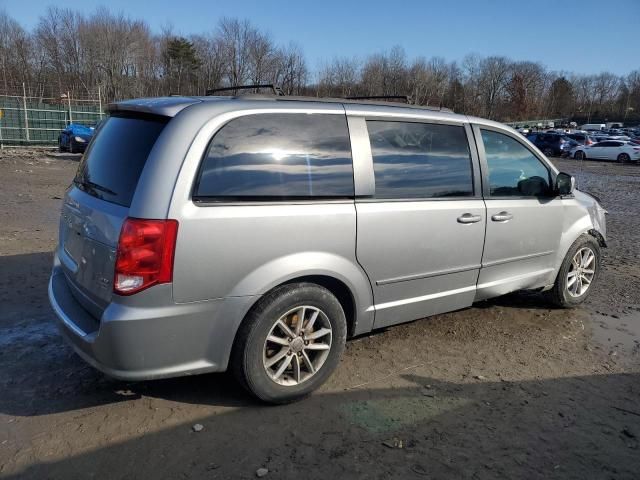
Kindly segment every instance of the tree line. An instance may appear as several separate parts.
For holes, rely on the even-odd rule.
[[[500,56],[481,57],[472,53],[460,61],[448,61],[440,57],[408,58],[401,46],[386,52],[374,53],[363,59],[339,57],[324,63],[318,71],[311,73],[302,48],[294,42],[280,46],[266,33],[247,20],[223,17],[210,32],[185,36],[176,34],[170,27],[154,34],[146,22],[100,8],[90,15],[69,9],[49,7],[30,32],[4,12],[0,11],[0,90],[9,94],[24,84],[29,96],[56,96],[69,92],[75,98],[92,97],[99,88],[105,102],[126,98],[168,95],[203,95],[210,88],[238,85],[270,83],[279,85],[285,94],[318,96],[409,95],[416,104],[448,107],[457,112],[505,121],[515,121],[539,118],[571,118],[589,121],[615,120],[640,121],[640,69],[635,69],[623,77],[607,72],[591,75],[550,71],[538,62],[516,61]]]

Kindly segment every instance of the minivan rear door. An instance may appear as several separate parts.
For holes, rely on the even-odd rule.
[[[374,295],[376,328],[469,306],[473,301],[483,248],[486,216],[484,203],[480,195],[479,171],[470,128],[463,123],[378,117],[365,112],[360,118],[355,107],[347,106],[351,131],[367,134],[375,186],[368,196],[356,195],[357,223],[357,259],[369,275]],[[352,139],[352,144],[357,147],[359,139]]]
[[[64,272],[72,291],[80,303],[95,316],[99,317],[112,295],[116,248],[122,224],[128,214],[138,181],[152,147],[168,121],[163,117],[117,114],[110,117],[101,125],[84,155],[72,184],[65,195],[61,214],[58,253]]]

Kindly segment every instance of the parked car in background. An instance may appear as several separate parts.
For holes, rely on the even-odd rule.
[[[91,127],[75,123],[71,123],[60,132],[58,139],[58,146],[60,151],[67,151],[71,153],[80,153],[84,152],[88,144],[92,138],[95,131],[94,127]]]
[[[607,141],[610,140],[615,140],[620,141],[627,142],[631,139],[629,136],[623,135],[609,135],[603,139]]]
[[[593,159],[615,161],[623,163],[640,160],[640,145],[629,142],[614,140],[607,140],[591,145],[580,145],[572,150],[572,156],[577,159],[581,160],[586,159]]]
[[[562,144],[561,149],[561,157],[570,157],[573,150],[575,148],[581,145],[580,143],[575,140],[568,138],[564,144]]]
[[[587,133],[581,133],[575,132],[577,133],[569,133],[565,134],[566,137],[575,141],[579,144],[582,145],[590,145],[594,143],[595,143],[590,137]]]
[[[606,127],[607,129],[606,124],[585,124],[580,127],[581,130],[592,131],[601,131],[605,129]]]
[[[562,156],[569,145],[567,144],[568,140],[564,135],[554,132],[545,132],[541,133],[528,134],[527,139],[533,143],[537,147],[548,157],[555,156]]]

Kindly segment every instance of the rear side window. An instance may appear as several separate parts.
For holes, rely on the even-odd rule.
[[[482,139],[484,146],[487,161],[490,192],[490,196],[542,196],[549,193],[550,177],[549,171],[531,151],[515,139],[503,134],[487,130],[481,130]]]
[[[240,117],[229,122],[216,133],[210,144],[200,170],[194,196],[198,198],[226,200],[260,200],[296,198],[323,198],[352,197],[354,193],[353,172],[350,143],[345,115],[330,114],[258,114]]]
[[[77,187],[89,194],[109,202],[129,207],[131,203],[140,175],[152,148],[168,120],[162,117],[133,117],[111,116],[99,128],[95,137],[89,146],[78,169],[74,182]]]
[[[367,124],[371,145],[375,177],[376,198],[390,199],[464,197],[473,195],[473,181],[471,157],[464,127],[439,124],[368,120]]]

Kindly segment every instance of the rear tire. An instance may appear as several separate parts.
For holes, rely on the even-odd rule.
[[[589,235],[582,235],[570,247],[564,259],[553,287],[547,294],[551,303],[560,308],[571,308],[583,303],[593,289],[593,285],[597,282],[601,264],[601,253],[598,241]]]
[[[275,404],[287,403],[306,397],[325,382],[337,366],[345,347],[347,331],[345,314],[340,303],[330,291],[318,285],[309,282],[279,286],[261,299],[246,317],[237,334],[231,358],[231,368],[239,381],[249,392],[262,401]],[[287,328],[281,328],[282,322]],[[302,326],[298,327],[301,318]]]
[[[618,155],[617,160],[620,163],[629,163],[630,161],[630,157],[629,155],[625,153],[622,153]]]
[[[554,150],[550,148],[545,148],[543,151],[544,155],[548,157],[553,157],[554,155]]]

